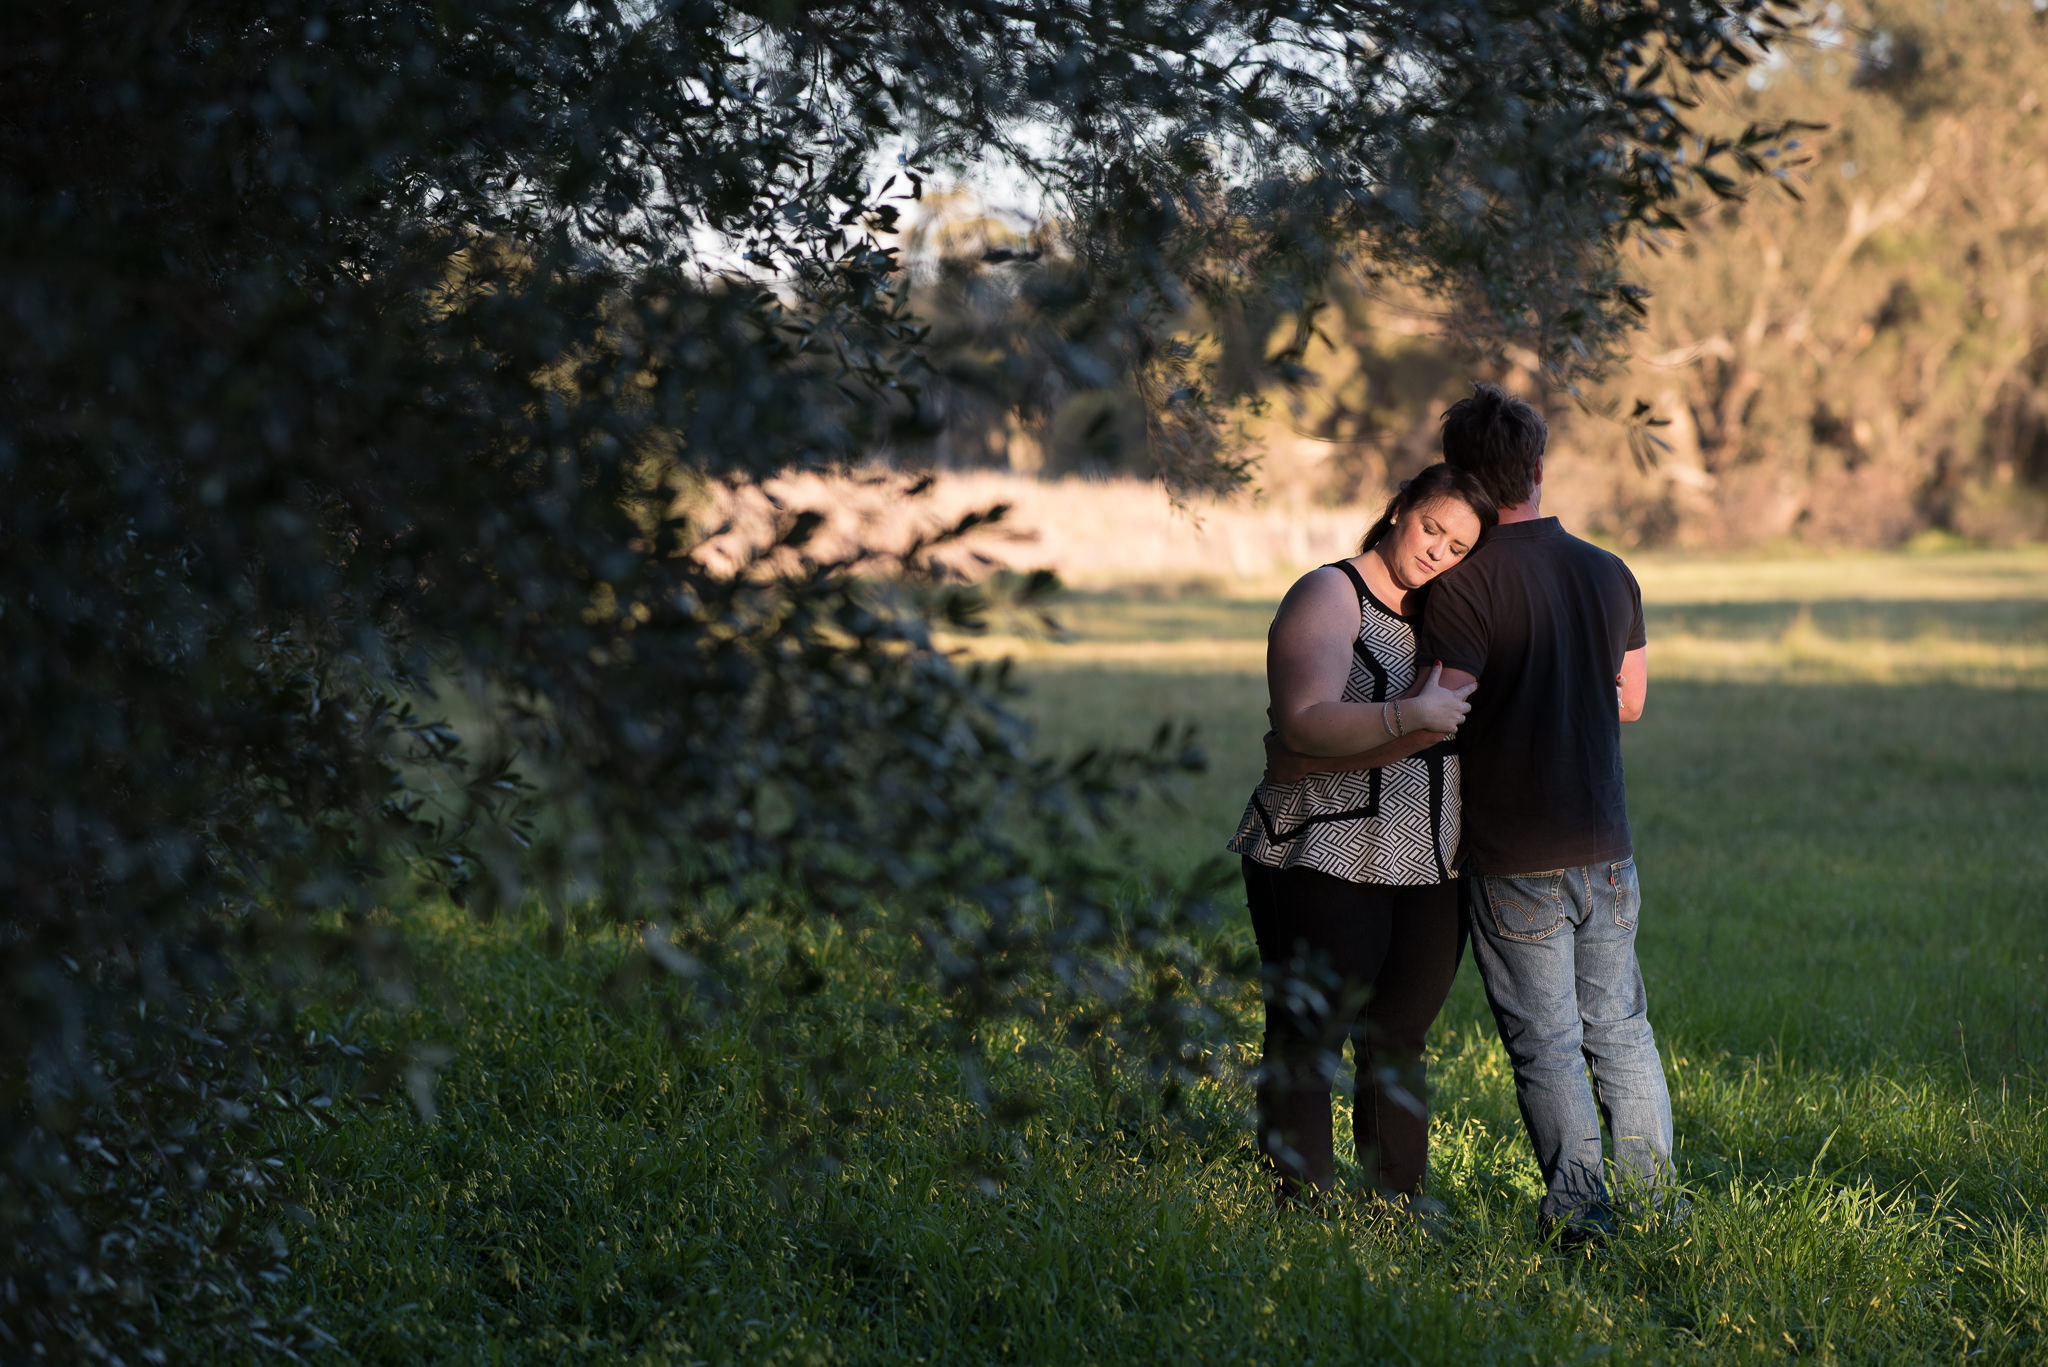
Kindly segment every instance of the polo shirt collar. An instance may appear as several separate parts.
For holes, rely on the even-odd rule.
[[[1520,522],[1496,525],[1489,534],[1489,539],[1528,539],[1555,534],[1561,531],[1561,523],[1556,516],[1547,516]]]

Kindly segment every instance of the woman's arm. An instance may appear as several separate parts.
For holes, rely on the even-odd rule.
[[[1382,768],[1419,753],[1447,738],[1444,732],[1415,731],[1365,752],[1341,757],[1311,757],[1288,750],[1274,732],[1269,731],[1264,738],[1266,754],[1265,780],[1282,784],[1297,782],[1311,773],[1324,772],[1344,772]]]
[[[1470,708],[1466,700],[1475,685],[1449,690],[1437,683],[1440,665],[1413,695],[1394,704],[1344,702],[1342,696],[1351,671],[1353,641],[1359,629],[1358,600],[1343,574],[1325,567],[1299,579],[1283,601],[1270,631],[1267,660],[1271,718],[1281,744],[1301,756],[1349,757],[1384,746],[1416,731],[1452,732]]]
[[[1268,782],[1293,783],[1314,772],[1344,772],[1382,768],[1419,753],[1450,737],[1448,731],[1410,730],[1400,737],[1361,753],[1334,757],[1310,756],[1289,750],[1274,731],[1269,731],[1264,738],[1267,762],[1265,777]],[[1476,681],[1461,672],[1440,669],[1425,676],[1419,676],[1402,697],[1404,702],[1417,696],[1434,681],[1441,682],[1441,676],[1449,676],[1454,684],[1463,687],[1466,696],[1476,689]]]

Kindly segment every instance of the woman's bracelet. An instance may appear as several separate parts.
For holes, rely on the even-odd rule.
[[[1383,726],[1396,740],[1404,735],[1405,731],[1398,700],[1387,700],[1383,705]],[[1393,720],[1390,726],[1387,721],[1387,711],[1391,707]]]

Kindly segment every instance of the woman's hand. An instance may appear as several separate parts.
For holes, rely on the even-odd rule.
[[[1443,662],[1437,661],[1411,697],[1401,702],[1403,731],[1422,730],[1451,734],[1455,732],[1470,710],[1468,698],[1477,688],[1476,681],[1457,688],[1444,688],[1440,682],[1443,671]]]

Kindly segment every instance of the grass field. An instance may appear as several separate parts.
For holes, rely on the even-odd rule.
[[[829,988],[803,1001],[758,1000],[711,1033],[672,1043],[651,998],[608,1000],[596,988],[625,954],[614,934],[589,931],[552,958],[535,923],[482,928],[435,908],[411,912],[415,940],[440,976],[417,1010],[360,1027],[452,1046],[433,1123],[394,1102],[338,1126],[279,1135],[306,1213],[280,1305],[309,1303],[346,1358],[367,1362],[1402,1362],[2043,1362],[2048,1348],[2048,553],[1641,563],[1651,634],[1651,707],[1625,740],[1643,895],[1641,952],[1672,1090],[1692,1216],[1679,1228],[1638,1231],[1592,1256],[1547,1252],[1533,1238],[1537,1183],[1504,1061],[1469,963],[1434,1034],[1432,1189],[1445,1214],[1420,1225],[1352,1209],[1331,1219],[1276,1215],[1251,1160],[1243,1083],[1204,1086],[1169,1120],[1133,1098],[1097,1095],[1069,1059],[1034,1062],[1024,1039],[983,1041],[999,1065],[1038,1090],[1045,1109],[1011,1131],[984,1122],[920,1027],[933,1008],[864,971],[877,947],[829,934],[811,941]],[[1067,604],[1068,641],[1015,641],[1049,741],[1140,740],[1163,714],[1199,722],[1214,759],[1210,774],[1137,813],[1141,870],[1176,872],[1219,853],[1258,769],[1262,635],[1280,584],[1241,591],[1090,593]],[[837,1170],[814,1181],[764,1169],[758,1056],[751,1021],[771,1015],[880,1059],[856,1115],[809,1120],[843,1151]],[[1236,1000],[1241,1044],[1253,1039],[1256,992]]]

